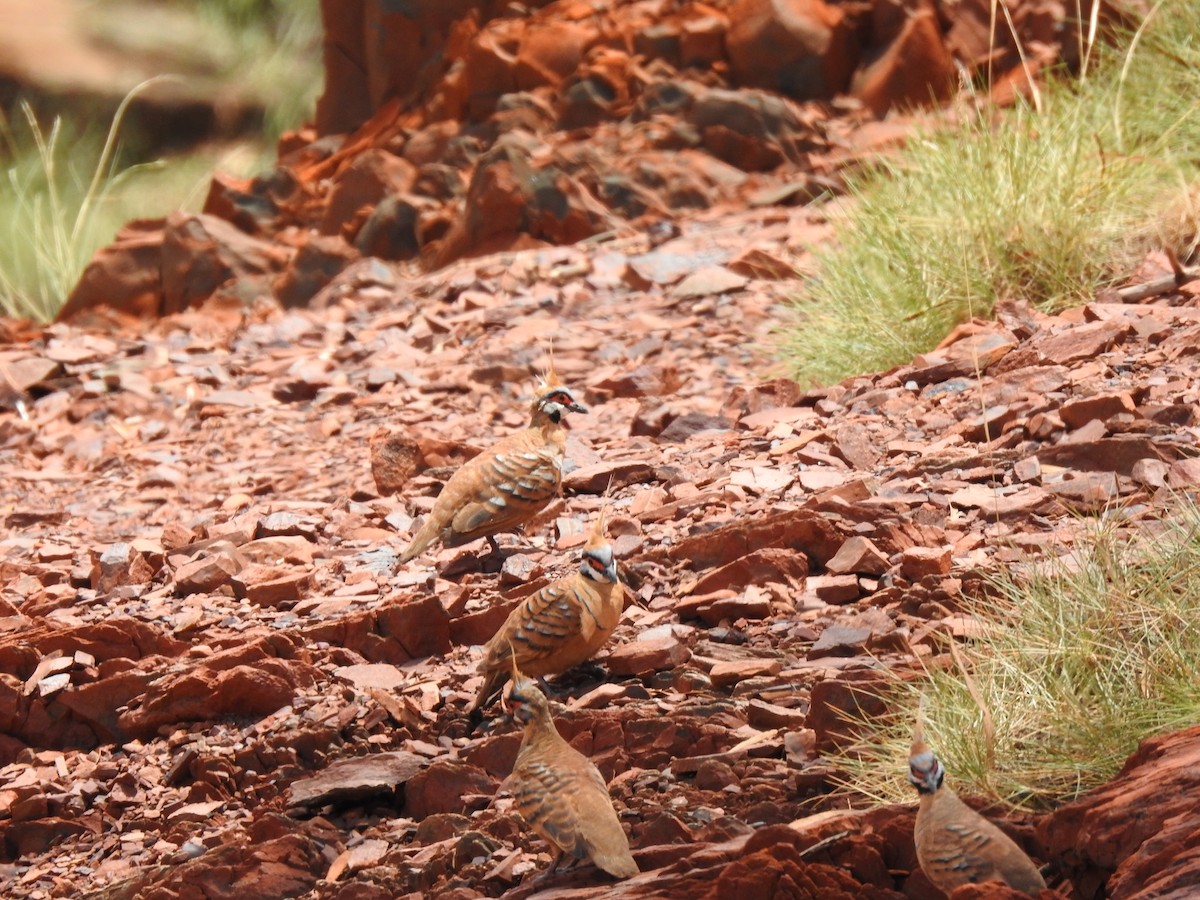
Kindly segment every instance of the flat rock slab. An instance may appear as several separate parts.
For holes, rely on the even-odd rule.
[[[292,805],[313,807],[331,803],[347,803],[390,792],[415,776],[429,763],[428,759],[406,751],[389,751],[335,762],[317,774],[293,782],[289,789],[289,798]]]

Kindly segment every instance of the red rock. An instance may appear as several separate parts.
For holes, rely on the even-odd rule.
[[[359,257],[358,251],[338,236],[313,235],[301,245],[288,263],[284,272],[272,283],[272,291],[283,307],[288,308],[304,306],[323,288]]]
[[[1065,873],[1113,872],[1105,888],[1111,897],[1144,900],[1157,896],[1184,896],[1200,884],[1200,860],[1194,852],[1200,833],[1200,726],[1145,740],[1127,760],[1121,771],[1111,781],[1050,813],[1037,826],[1038,841],[1050,858],[1063,861]]]
[[[230,897],[230,885],[236,885],[237,894],[243,898],[296,897],[311,891],[328,867],[328,861],[321,851],[324,841],[319,842],[303,834],[293,833],[276,838],[233,841],[219,848],[219,852],[203,855],[163,869],[154,869],[137,878],[134,890],[144,895]]]
[[[345,680],[359,690],[365,690],[373,688],[392,691],[402,687],[409,681],[404,673],[394,665],[386,664],[357,664],[359,665],[340,666],[333,671],[335,677]]]
[[[560,88],[556,107],[559,128],[568,130],[591,127],[613,118],[618,118],[626,112],[630,99],[630,78],[631,60],[624,51],[610,47],[596,47],[589,53],[585,62],[572,76],[565,80]]]
[[[789,548],[800,551],[818,564],[824,565],[836,553],[841,541],[829,522],[820,514],[804,510],[791,510],[749,516],[704,533],[683,539],[669,550],[670,559],[691,561],[693,571],[726,564],[760,550],[771,548]]]
[[[772,610],[770,597],[763,591],[751,587],[743,595],[724,590],[708,594],[700,594],[677,601],[674,608],[681,619],[697,618],[710,625],[717,625],[726,621],[766,619],[770,615]]]
[[[727,763],[717,760],[710,759],[702,763],[696,771],[694,781],[696,787],[702,790],[719,791],[726,787],[736,785],[740,780],[731,766]]]
[[[1005,884],[993,881],[989,883],[964,885],[952,891],[948,896],[949,900],[1028,900],[1029,894],[1009,887]]]
[[[498,788],[498,783],[482,769],[457,759],[439,759],[434,761],[425,769],[408,780],[405,789],[405,813],[417,820],[439,813],[453,813],[464,814],[486,805]]]
[[[1134,463],[1130,475],[1136,483],[1155,488],[1164,487],[1170,469],[1169,465],[1160,459],[1140,459]]]
[[[736,274],[721,266],[707,266],[696,270],[671,289],[670,295],[681,300],[693,300],[741,290],[748,284],[748,278],[742,275]]]
[[[697,595],[711,594],[717,591],[743,588],[749,585],[761,585],[771,582],[787,585],[799,585],[808,574],[808,561],[804,554],[789,550],[772,548],[753,551],[742,557],[702,576],[691,589]]]
[[[1106,421],[1112,417],[1121,413],[1136,413],[1136,405],[1128,392],[1120,391],[1111,393],[1089,395],[1071,399],[1060,405],[1058,412],[1064,423],[1071,428],[1078,428],[1092,420]]]
[[[818,751],[825,752],[852,739],[856,728],[849,723],[855,721],[867,721],[886,714],[889,707],[880,697],[885,696],[888,675],[868,669],[846,672],[836,678],[826,678],[812,687],[807,725],[816,732]]]
[[[128,543],[122,542],[109,546],[98,558],[92,576],[92,588],[102,594],[106,594],[123,585],[141,585],[148,584],[156,573],[156,569],[138,552]]]
[[[293,172],[285,166],[275,166],[251,178],[241,179],[218,172],[212,178],[202,213],[231,223],[246,234],[260,236],[271,235],[292,222],[292,208],[303,203],[304,187]]]
[[[1116,476],[1112,473],[1098,472],[1083,472],[1066,474],[1073,476],[1054,481],[1044,481],[1043,485],[1046,490],[1055,496],[1088,506],[1104,506],[1121,494]]]
[[[407,434],[392,430],[386,426],[382,426],[371,435],[369,443],[371,470],[377,490],[381,496],[387,496],[401,491],[413,475],[422,470],[424,461],[417,441]]]
[[[478,121],[485,119],[495,111],[496,104],[501,95],[512,93],[518,90],[516,74],[517,60],[515,52],[526,24],[521,20],[513,20],[493,22],[478,32],[468,46],[463,57],[463,74],[467,105],[466,113],[468,118]]]
[[[737,0],[729,10],[730,27],[726,39],[726,49],[734,77],[739,85],[773,89],[800,100],[828,98],[846,89],[858,57],[858,49],[851,25],[841,8],[816,0]]]
[[[610,672],[615,675],[645,676],[657,671],[671,669],[684,664],[690,659],[691,653],[687,646],[671,633],[630,641],[619,646],[609,652],[604,661]]]
[[[754,698],[749,700],[746,710],[748,724],[758,729],[783,728],[792,731],[800,729],[805,724],[806,712],[801,709],[785,707]]]
[[[301,566],[311,566],[317,546],[311,539],[296,535],[281,534],[276,536],[261,537],[240,546],[237,552],[248,562],[269,565],[284,563]],[[266,533],[267,529],[260,526],[255,533]]]
[[[271,275],[282,269],[289,255],[276,244],[251,237],[227,222],[210,215],[175,212],[167,217],[163,235],[161,262],[163,301],[161,312],[165,314],[179,312],[199,304],[227,282],[255,275]]]
[[[353,224],[366,211],[375,208],[385,197],[406,194],[412,187],[416,177],[416,168],[410,161],[382,149],[369,148],[355,156],[351,162],[335,179],[320,225],[322,235],[339,235],[351,240],[358,231]]]
[[[1167,474],[1167,485],[1175,490],[1190,488],[1200,483],[1200,460],[1193,457],[1172,462]]]
[[[715,687],[722,688],[729,688],[741,681],[751,678],[778,674],[782,669],[782,663],[776,659],[744,659],[738,660],[720,661],[714,664],[709,674]]]
[[[839,456],[855,469],[870,470],[879,462],[883,455],[878,437],[861,423],[851,423],[838,427],[834,435],[834,448]]]
[[[202,666],[173,677],[168,677],[153,685],[137,707],[117,715],[119,731],[125,736],[145,739],[154,736],[160,727],[184,722],[211,721],[229,715],[246,716],[265,715],[291,703],[297,688],[314,685],[320,677],[316,670],[295,660],[260,659],[253,665],[238,665],[219,671]]]
[[[288,798],[294,806],[320,806],[330,803],[353,803],[378,795],[389,795],[397,788],[410,780],[425,768],[427,760],[415,754],[404,751],[390,751],[334,761],[319,772],[293,782],[288,789]]]
[[[244,562],[235,549],[227,546],[223,548],[214,545],[210,552],[204,552],[198,557],[188,560],[177,567],[173,574],[176,595],[184,597],[198,593],[209,593],[229,584],[231,580],[244,566]]]
[[[917,581],[929,575],[943,575],[948,574],[951,568],[952,556],[952,547],[912,547],[904,549],[901,554],[900,571],[907,578],[912,581]]]
[[[931,9],[917,9],[907,13],[901,32],[892,39],[883,53],[855,72],[850,92],[877,115],[881,116],[891,109],[927,106],[950,98],[957,86],[958,78],[954,60],[944,44],[936,13]]]
[[[114,243],[98,250],[67,298],[55,320],[62,322],[79,321],[86,312],[104,307],[139,318],[154,318],[164,313],[164,299],[161,272],[164,219],[131,221],[117,232]]]
[[[713,88],[699,94],[689,113],[689,119],[700,133],[703,148],[718,159],[746,172],[770,171],[788,160],[799,162],[812,140],[811,127],[792,102],[764,91],[743,90],[735,91]]]
[[[1113,437],[1060,443],[1051,446],[1044,446],[1038,450],[1038,457],[1042,465],[1053,465],[1080,471],[1115,472],[1122,475],[1132,475],[1133,467],[1143,460],[1164,458],[1163,449],[1153,440],[1142,435],[1121,435]],[[1078,435],[1089,426],[1083,425],[1072,434]]]
[[[61,363],[50,358],[34,356],[6,362],[6,381],[17,390],[25,391],[50,380],[62,374],[63,370]]]
[[[806,579],[805,588],[822,602],[835,605],[852,602],[858,599],[861,593],[861,589],[857,575],[853,574],[845,575],[811,575]]]
[[[1030,344],[1031,348],[1048,362],[1063,365],[1094,358],[1129,337],[1133,332],[1132,325],[1115,322],[1096,322],[1070,327],[1056,333],[1044,333],[1035,337]]]
[[[448,652],[450,646],[449,635],[449,617],[437,598],[428,594],[420,597],[395,601],[386,601],[375,610],[379,633],[384,637],[396,641],[406,652],[411,659]]]
[[[482,610],[456,616],[450,621],[450,638],[453,644],[473,646],[483,645],[499,630],[518,601],[513,600],[494,604]]]
[[[268,606],[277,606],[294,603],[300,600],[312,585],[312,574],[306,570],[290,567],[252,563],[233,575],[230,580],[235,596],[246,599],[257,605]]]
[[[1017,479],[1022,482],[1039,482],[1042,472],[1040,461],[1036,456],[1031,456],[1017,461],[1013,465],[1013,472]]]
[[[413,260],[429,245],[444,237],[455,221],[435,202],[412,195],[385,197],[369,214],[354,238],[354,246],[363,256],[392,261]]]
[[[65,818],[57,816],[50,816],[33,821],[16,823],[0,832],[3,838],[0,845],[4,850],[6,859],[37,856],[65,838],[82,834],[88,831],[87,825],[76,818]]]
[[[857,535],[846,540],[841,546],[835,556],[826,563],[826,567],[831,574],[859,574],[880,575],[887,571],[890,565],[886,556],[867,538]]]
[[[577,70],[590,44],[598,38],[597,30],[581,24],[547,18],[531,22],[521,37],[515,63],[515,79],[520,90],[528,91],[543,86],[557,87],[562,81]]]

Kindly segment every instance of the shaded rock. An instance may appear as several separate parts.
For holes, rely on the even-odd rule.
[[[726,49],[734,77],[740,85],[772,89],[799,100],[828,98],[846,88],[858,57],[858,49],[852,25],[840,7],[828,5],[821,0],[737,0],[729,10],[730,27],[726,39]]]
[[[224,220],[205,214],[191,215],[176,211],[167,217],[163,235],[161,263],[163,300],[162,312],[169,314],[187,309],[210,297],[217,288],[231,280],[257,275],[271,275],[282,269],[289,255],[275,243],[251,237]]]
[[[902,30],[890,40],[883,52],[864,64],[855,74],[849,91],[879,116],[891,109],[919,107],[950,99],[957,85],[958,77],[953,58],[945,46],[935,12],[931,9],[917,9],[911,11],[907,9]]]
[[[497,781],[480,768],[457,759],[438,759],[408,781],[405,792],[405,813],[415,819],[420,820],[431,814],[442,813],[464,814],[487,805],[499,787]]]
[[[320,231],[322,235],[340,235],[350,240],[357,233],[356,220],[361,222],[363,214],[379,205],[385,198],[407,194],[415,182],[417,170],[411,162],[384,149],[370,148],[356,155],[351,162],[336,178],[321,220]]]
[[[794,105],[784,99],[765,92],[748,90],[731,91],[714,88],[699,94],[687,114],[688,120],[699,132],[703,147],[716,158],[747,172],[771,170],[786,161],[798,162],[812,142],[812,133]]]
[[[722,431],[729,429],[729,423],[722,417],[699,412],[687,412],[672,419],[657,435],[657,440],[663,443],[682,443],[702,432],[715,430]]]
[[[414,259],[431,239],[441,237],[442,233],[432,234],[423,223],[428,221],[423,218],[438,209],[435,204],[410,196],[386,196],[372,209],[354,237],[353,246],[363,255],[393,261]]]
[[[668,551],[673,560],[688,560],[696,570],[725,564],[767,548],[789,548],[803,553],[821,566],[834,556],[842,541],[826,518],[816,513],[805,510],[791,510],[752,516],[682,540]]]
[[[286,309],[305,305],[344,269],[358,258],[358,251],[339,237],[314,235],[307,240],[292,257],[283,273],[273,284],[273,291],[276,297]]]
[[[298,660],[258,659],[253,665],[238,665],[222,670],[202,666],[179,675],[166,677],[146,693],[139,705],[118,716],[118,725],[122,734],[132,737],[146,738],[154,735],[159,727],[183,722],[210,721],[227,715],[260,716],[273,712],[290,703],[297,689],[313,685],[321,678],[315,669]]]

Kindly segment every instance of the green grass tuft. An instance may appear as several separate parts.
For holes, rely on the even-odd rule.
[[[1067,558],[1030,567],[1025,577],[998,576],[993,597],[968,603],[968,611],[989,624],[983,636],[958,647],[956,664],[913,681],[897,681],[887,701],[892,712],[886,720],[858,723],[867,734],[837,761],[849,773],[844,786],[878,800],[907,801],[915,795],[903,775],[919,703],[923,694],[926,738],[945,765],[954,787],[1013,806],[1038,809],[1066,801],[1110,778],[1144,737],[1195,724],[1200,718],[1196,676],[1200,667],[1200,508],[1189,502],[1159,529],[1148,529],[1131,536],[1102,525]]]
[[[990,316],[1000,299],[1023,299],[1044,310],[1055,310],[1090,298],[1097,289],[1126,277],[1151,243],[1171,231],[1159,220],[1200,177],[1200,5],[1173,0],[1147,23],[1124,55],[1100,64],[1082,84],[1056,83],[1040,94],[1037,105],[1023,103],[1008,111],[960,107],[957,125],[917,133],[897,156],[882,160],[854,181],[834,245],[817,255],[815,275],[795,304],[795,319],[781,335],[781,352],[797,379],[825,384],[855,374],[889,368],[935,346],[954,325],[972,316]],[[1178,234],[1184,254],[1194,243],[1195,232]]]

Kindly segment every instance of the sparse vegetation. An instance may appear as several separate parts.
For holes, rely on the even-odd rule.
[[[818,255],[816,275],[796,304],[796,320],[783,335],[783,355],[800,380],[827,383],[853,374],[888,368],[934,346],[956,323],[972,316],[989,316],[998,300],[1014,297],[1051,311],[1091,297],[1096,289],[1124,278],[1148,246],[1170,238],[1184,257],[1196,247],[1194,187],[1200,175],[1200,7],[1180,0],[1164,0],[1122,51],[1094,48],[1101,60],[1081,83],[1057,83],[1041,93],[1038,104],[1024,103],[1006,111],[960,107],[957,124],[921,133],[897,156],[883,160],[855,181],[834,245]]]
[[[925,695],[925,735],[944,762],[955,787],[1018,807],[1041,808],[1069,799],[1111,777],[1143,738],[1195,724],[1200,718],[1195,676],[1200,666],[1200,508],[1189,501],[1167,522],[1125,533],[1112,524],[1103,524],[1067,558],[995,577],[993,597],[970,603],[970,611],[988,626],[983,636],[958,647],[956,664],[911,682],[897,681],[888,699],[891,712],[885,721],[862,722],[864,737],[839,760],[850,774],[846,786],[878,800],[910,801],[914,793],[903,777],[920,695]]]
[[[22,104],[11,121],[0,112],[0,313],[42,320],[52,319],[97,248],[109,242],[120,226],[134,218],[163,215],[176,208],[198,209],[215,168],[241,175],[265,168],[279,133],[311,116],[321,81],[319,0],[223,0],[217,3],[141,5],[128,15],[114,15],[111,3],[95,19],[96,36],[132,53],[144,52],[187,62],[187,69],[210,72],[215,91],[224,83],[255,97],[266,111],[261,141],[254,145],[192,148],[186,156],[130,165],[120,140],[126,104],[144,85],[132,91],[104,133],[95,133],[77,122],[37,115],[29,103]]]
[[[23,104],[19,120],[10,123],[0,115],[0,158],[5,159],[0,176],[0,313],[43,321],[52,319],[97,248],[110,241],[119,227],[133,218],[162,215],[176,208],[198,208],[215,167],[238,172],[261,168],[262,150],[201,152],[176,160],[122,167],[116,154],[122,114],[115,118],[107,136],[74,133],[70,125],[59,119],[44,127],[28,104]]]

